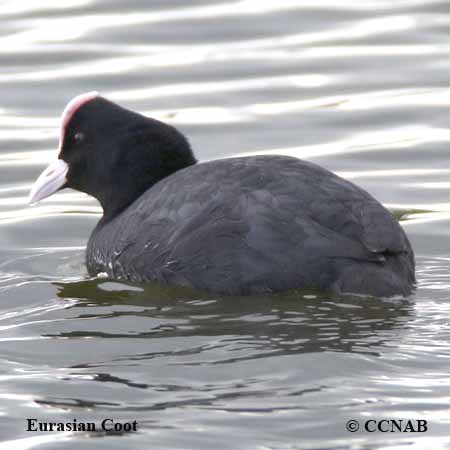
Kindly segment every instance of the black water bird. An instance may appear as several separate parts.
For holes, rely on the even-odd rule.
[[[315,164],[295,158],[277,155],[240,157],[197,163],[187,139],[174,127],[126,109],[92,92],[75,97],[62,113],[59,158],[41,174],[30,192],[30,202],[36,202],[66,187],[84,192],[96,198],[103,208],[103,216],[90,236],[86,254],[89,275],[104,273],[113,278],[140,282],[155,281],[162,284],[186,286],[219,294],[258,294],[300,288],[309,288],[340,293],[354,293],[378,296],[409,295],[414,285],[414,255],[407,237],[391,213],[369,194],[354,184]]]

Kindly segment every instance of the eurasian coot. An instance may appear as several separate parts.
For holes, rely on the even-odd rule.
[[[187,286],[220,294],[256,294],[299,288],[309,288],[341,293],[346,292],[379,296],[408,295],[414,286],[414,255],[406,235],[390,212],[364,190],[313,163],[286,156],[260,156],[240,157],[197,163],[187,139],[172,126],[126,109],[92,92],[74,98],[63,111],[58,159],[41,174],[30,192],[30,202],[36,202],[67,186],[96,197],[103,208],[103,216],[92,233],[87,246],[87,269],[92,276],[104,271],[111,278],[134,281],[156,281],[163,284]]]

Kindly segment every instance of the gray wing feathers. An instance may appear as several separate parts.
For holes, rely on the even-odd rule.
[[[227,159],[200,164],[178,172],[156,184],[131,206],[123,220],[104,226],[99,235],[109,228],[114,231],[114,254],[119,267],[132,267],[132,274],[123,273],[124,278],[157,280],[207,289],[213,285],[217,291],[228,292],[231,286],[251,287],[252,292],[282,289],[288,286],[317,286],[318,273],[320,287],[330,286],[338,276],[338,260],[344,258],[383,264],[387,254],[412,253],[404,232],[391,214],[366,192],[349,182],[314,164],[293,157],[260,157]]]

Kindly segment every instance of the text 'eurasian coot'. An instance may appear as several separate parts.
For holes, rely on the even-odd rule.
[[[409,294],[415,281],[413,252],[404,232],[390,212],[361,188],[312,163],[285,156],[249,156],[197,163],[186,138],[172,126],[126,109],[92,92],[75,97],[67,106],[62,116],[60,142],[58,159],[41,174],[30,192],[30,202],[36,202],[67,186],[94,196],[102,205],[104,214],[90,237],[87,248],[87,269],[92,276],[104,271],[112,278],[134,281],[156,281],[164,284],[186,286],[221,294],[253,294],[302,288],[385,296]]]

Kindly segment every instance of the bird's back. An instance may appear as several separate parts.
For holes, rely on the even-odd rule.
[[[299,288],[313,288],[386,295],[409,292],[414,281],[414,260],[412,250],[404,232],[392,215],[370,195],[353,184],[314,164],[294,158],[282,156],[255,156],[218,160],[195,165],[181,170],[158,182],[120,214],[109,222],[99,223],[88,243],[87,260],[89,273],[107,272],[110,276],[136,281],[152,280],[230,294],[245,294]]]

